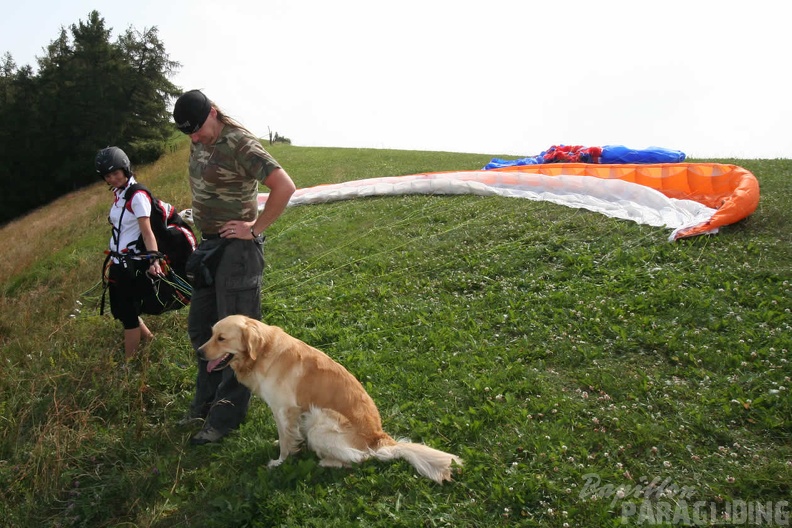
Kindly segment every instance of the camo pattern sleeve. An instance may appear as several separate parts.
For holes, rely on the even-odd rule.
[[[263,147],[258,139],[243,129],[226,125],[214,145],[206,146],[199,143],[192,143],[189,165],[189,180],[193,198],[192,211],[196,227],[204,234],[216,234],[224,223],[230,220],[254,221],[257,216],[259,183],[263,183],[272,171],[281,167]]]

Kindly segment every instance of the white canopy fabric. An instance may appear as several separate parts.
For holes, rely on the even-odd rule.
[[[611,217],[678,231],[705,222],[711,218],[715,210],[695,201],[669,198],[660,192],[646,186],[615,179],[606,179],[590,176],[564,175],[552,176],[540,174],[510,172],[507,177],[491,171],[464,171],[366,179],[300,189],[296,191],[289,202],[289,206],[314,204],[376,196],[405,195],[453,195],[468,194],[484,196],[502,196],[549,202],[573,208],[581,208]],[[263,207],[268,195],[263,192],[259,197],[259,208]]]

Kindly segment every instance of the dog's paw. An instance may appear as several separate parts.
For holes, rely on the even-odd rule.
[[[273,468],[278,466],[282,464],[284,460],[282,459],[272,459],[267,465],[268,468]]]

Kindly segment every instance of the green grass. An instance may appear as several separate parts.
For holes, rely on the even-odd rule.
[[[668,243],[666,231],[548,204],[505,198],[418,196],[378,198],[290,208],[267,234],[263,319],[326,352],[357,375],[379,406],[386,431],[461,455],[466,464],[453,483],[440,486],[418,476],[408,464],[371,462],[346,470],[320,468],[312,453],[303,453],[268,471],[265,463],[277,455],[275,427],[265,403],[255,400],[244,426],[218,446],[189,447],[190,431],[175,426],[191,399],[195,368],[185,330],[186,311],[146,319],[158,338],[130,366],[123,366],[121,328],[108,316],[98,316],[96,283],[105,242],[104,203],[80,209],[56,244],[43,244],[29,269],[2,276],[0,319],[4,375],[0,384],[0,518],[10,526],[262,526],[620,526],[622,509],[643,504],[631,491],[665,480],[683,492],[651,499],[649,505],[704,501],[722,512],[735,501],[777,503],[792,495],[792,369],[789,364],[792,280],[790,221],[792,160],[726,160],[750,169],[760,180],[763,196],[756,214],[716,235]],[[482,167],[493,155],[308,148],[277,145],[270,149],[301,187],[362,178]],[[141,179],[182,208],[187,204],[185,149],[141,171]]]

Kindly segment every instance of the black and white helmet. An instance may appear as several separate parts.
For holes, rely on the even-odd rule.
[[[119,169],[123,169],[128,178],[131,173],[131,164],[129,159],[125,152],[119,148],[114,146],[102,149],[96,154],[95,165],[96,171],[99,177],[102,178],[109,173]]]

